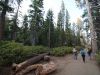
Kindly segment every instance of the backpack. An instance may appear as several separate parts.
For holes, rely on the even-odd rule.
[[[85,55],[85,51],[83,50],[81,50],[81,55]]]
[[[93,51],[91,50],[89,50],[88,53],[89,54]]]

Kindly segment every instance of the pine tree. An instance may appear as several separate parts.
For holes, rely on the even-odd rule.
[[[70,21],[70,16],[67,9],[66,10],[66,15],[65,22],[66,20],[65,25],[65,27],[66,39],[65,39],[68,46],[72,46],[73,42],[73,36],[71,28],[71,25],[69,21]]]
[[[64,0],[62,0],[61,7],[61,12],[60,10],[61,14],[61,26],[64,31],[65,18],[65,5],[63,1]]]
[[[58,34],[58,40],[60,41],[58,41],[60,46],[64,45],[65,43],[65,30],[64,32],[65,28],[64,29],[65,25],[65,5],[63,1],[64,0],[62,0],[61,7],[61,9],[59,13],[58,12],[58,16],[57,27],[59,34],[58,32],[59,36]]]
[[[25,45],[27,45],[29,41],[29,30],[28,23],[28,19],[27,15],[24,15],[23,19],[23,23],[21,28],[20,37],[19,37],[21,42]]]
[[[55,40],[54,37],[54,18],[53,20],[54,16],[52,15],[54,15],[52,10],[50,8],[47,13],[45,23],[43,27],[43,35],[42,36],[44,41],[42,42],[44,42],[46,46],[51,47],[53,47],[55,42],[53,41]]]
[[[43,21],[43,0],[31,0],[32,2],[31,6],[30,4],[31,9],[29,11],[30,15],[29,13],[30,21],[30,42],[32,46],[33,44],[33,46],[37,44],[38,43],[39,33],[39,28],[40,28],[42,24],[41,24]]]

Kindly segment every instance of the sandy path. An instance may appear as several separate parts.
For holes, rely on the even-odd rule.
[[[55,62],[58,66],[57,67],[57,71],[55,73],[51,74],[48,75],[100,75],[100,70],[98,66],[96,61],[95,61],[93,57],[92,58],[90,61],[87,55],[86,56],[86,63],[83,62],[80,54],[78,54],[78,59],[76,60],[73,59],[73,55],[71,53],[70,55],[66,55],[65,58],[64,56],[62,60],[62,58],[58,60]]]

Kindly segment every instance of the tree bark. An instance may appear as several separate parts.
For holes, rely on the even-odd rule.
[[[0,42],[3,38],[3,35],[4,31],[5,21],[6,9],[4,7],[3,9],[0,16]],[[9,4],[8,3],[8,0],[5,0],[5,5]]]
[[[94,28],[93,22],[91,14],[91,12],[88,0],[86,0],[87,9],[89,18],[90,27],[90,31],[91,37],[92,47],[93,53],[97,53],[98,51],[96,38]]]

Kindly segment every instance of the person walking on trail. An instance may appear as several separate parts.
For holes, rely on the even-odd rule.
[[[88,48],[88,52],[87,53],[90,60],[91,58],[91,56],[92,50]]]
[[[80,52],[84,63],[85,63],[85,55],[86,53],[84,49],[83,48]]]
[[[77,58],[77,51],[75,47],[73,49],[73,54],[75,61]]]

